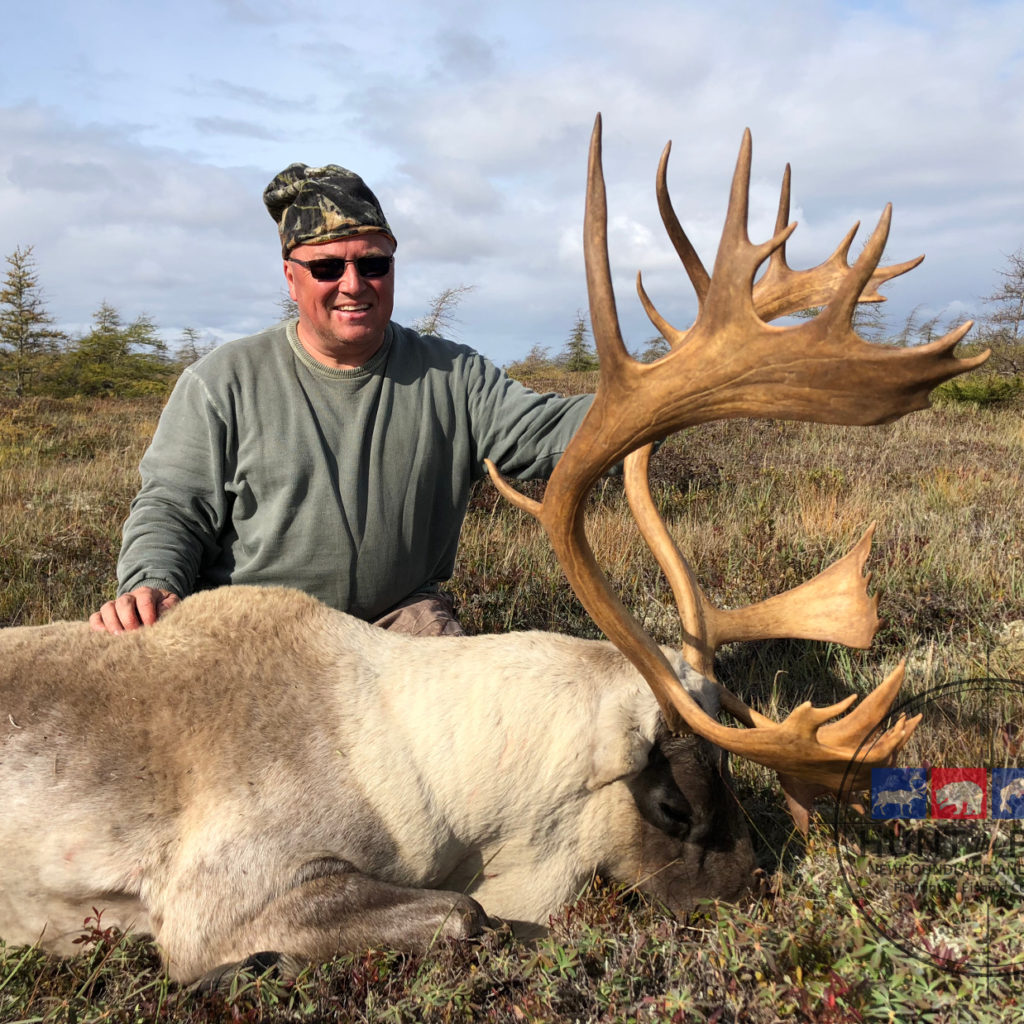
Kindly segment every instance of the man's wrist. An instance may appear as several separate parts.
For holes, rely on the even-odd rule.
[[[176,596],[180,598],[182,596],[174,586],[168,581],[160,578],[152,577],[147,577],[129,587],[119,589],[118,596],[146,587],[164,592],[164,593]]]

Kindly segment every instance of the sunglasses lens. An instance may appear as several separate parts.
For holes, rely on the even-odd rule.
[[[379,278],[385,276],[388,272],[391,266],[392,258],[387,256],[368,256],[355,260],[357,268],[360,275],[365,278]]]
[[[346,263],[344,259],[327,259],[309,261],[306,265],[312,277],[318,281],[334,281],[343,276]]]
[[[391,267],[392,258],[387,256],[367,256],[350,261],[339,258],[328,258],[310,261],[304,264],[308,269],[311,275],[316,281],[325,282],[339,280],[344,274],[347,263],[354,262],[360,277],[371,279],[384,277]]]

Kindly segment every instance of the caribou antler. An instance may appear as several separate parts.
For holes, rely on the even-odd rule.
[[[765,273],[753,286],[754,307],[761,320],[770,321],[785,315],[825,305],[832,297],[836,288],[851,269],[848,262],[850,247],[860,225],[858,221],[850,230],[830,257],[819,266],[801,271],[792,270],[786,261],[785,238],[771,254]],[[671,148],[670,142],[665,148],[659,163],[656,185],[657,200],[662,220],[697,294],[699,310],[702,306],[711,280],[676,215],[667,189],[667,166]],[[921,263],[924,256],[886,267],[875,267],[856,301],[877,303],[887,301],[877,290],[878,286],[909,271]],[[686,334],[671,326],[657,311],[647,296],[638,272],[637,289],[641,302],[650,320],[673,348]],[[789,221],[791,186],[791,169],[787,163],[783,178],[775,229],[776,237],[784,233]]]
[[[803,704],[778,724],[736,704],[749,729],[728,728],[704,712],[682,686],[665,657],[615,595],[594,558],[583,528],[584,501],[594,483],[610,466],[653,441],[696,423],[735,417],[761,417],[845,424],[885,423],[928,404],[927,394],[939,383],[979,364],[988,354],[960,361],[951,352],[970,327],[969,323],[926,346],[899,349],[866,344],[851,327],[852,313],[859,298],[875,299],[874,285],[910,268],[910,264],[877,272],[889,225],[888,207],[855,265],[847,265],[848,238],[822,267],[798,273],[785,266],[784,245],[795,225],[780,226],[770,241],[754,246],[746,233],[751,149],[749,132],[744,134],[714,273],[708,277],[671,210],[661,170],[658,191],[663,218],[698,294],[700,309],[694,325],[684,333],[664,325],[673,350],[653,364],[639,364],[628,355],[620,333],[608,261],[606,200],[600,154],[601,122],[598,116],[591,143],[584,245],[592,327],[600,360],[600,381],[593,405],[552,474],[542,504],[512,490],[488,461],[490,475],[506,499],[539,518],[576,593],[595,622],[637,667],[651,687],[670,727],[684,726],[718,746],[795,778],[803,796],[817,789],[868,785],[870,767],[891,762],[918,721],[901,719],[860,754],[862,743],[887,713],[903,678],[902,664],[846,718],[826,726],[857,699],[852,696],[826,709]],[[744,621],[742,614],[724,615],[704,602],[688,627],[700,663]],[[867,591],[861,571],[867,543],[863,539],[840,572],[840,591]],[[824,307],[814,319],[789,327],[771,326],[763,317],[802,307],[817,299]],[[766,286],[754,286],[756,270],[768,258],[776,267]],[[874,629],[874,603],[864,593],[858,618]],[[788,212],[788,176],[780,209],[780,223]],[[802,609],[803,601],[782,595],[782,603]]]

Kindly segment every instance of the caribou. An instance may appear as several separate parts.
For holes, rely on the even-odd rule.
[[[851,711],[856,695],[823,709],[804,703],[779,722],[764,717],[714,680],[714,651],[730,641],[786,636],[868,646],[878,625],[876,596],[868,596],[870,530],[848,554],[811,581],[750,608],[719,608],[705,595],[650,499],[646,466],[653,443],[683,428],[725,417],[769,417],[843,424],[881,424],[927,405],[931,388],[981,362],[952,355],[968,324],[927,345],[902,349],[867,344],[851,326],[857,301],[881,301],[877,286],[920,262],[878,267],[891,215],[888,207],[860,256],[850,264],[851,232],[822,265],[798,272],[788,266],[789,169],[784,177],[776,232],[758,245],[746,233],[752,144],[744,135],[714,272],[707,273],[674,212],[666,185],[668,146],[657,173],[656,194],[665,228],[698,295],[698,315],[688,330],[675,329],[658,314],[638,278],[639,299],[672,348],[657,362],[642,365],[626,354],[611,288],[599,117],[591,141],[585,217],[585,267],[601,375],[594,403],[538,502],[518,494],[489,467],[502,494],[539,518],[578,597],[610,642],[539,633],[429,639],[395,636],[286,590],[234,587],[195,594],[153,626],[117,638],[68,622],[0,630],[0,938],[72,955],[86,917],[153,936],[170,978],[188,983],[270,952],[290,962],[317,961],[372,945],[424,950],[439,937],[471,938],[495,918],[529,934],[594,875],[636,887],[680,915],[700,896],[736,900],[757,889],[758,869],[725,763],[729,752],[775,769],[799,826],[818,793],[866,788],[872,768],[893,763],[917,721],[887,718],[904,672],[900,665]],[[632,514],[672,586],[680,611],[682,649],[657,646],[618,599],[596,562],[584,530],[584,501],[596,480],[623,459]],[[812,305],[822,309],[814,319],[781,326],[771,322]],[[735,728],[719,722],[720,710],[739,720]]]

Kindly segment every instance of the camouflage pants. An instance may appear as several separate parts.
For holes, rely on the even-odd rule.
[[[410,635],[425,637],[450,636],[461,636],[465,634],[454,613],[454,608],[451,598],[443,592],[415,593],[371,624],[383,628]]]

